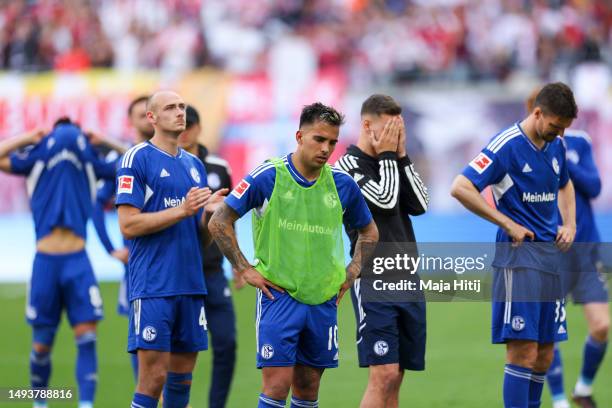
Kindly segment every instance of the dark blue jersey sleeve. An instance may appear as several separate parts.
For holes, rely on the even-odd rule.
[[[25,147],[25,148],[12,153],[10,156],[11,170],[11,174],[28,175],[36,162],[41,158],[41,153],[44,148],[43,142],[38,143],[38,144]]]
[[[92,213],[92,219],[94,226],[102,244],[109,254],[113,252],[115,249],[109,237],[105,222],[105,207],[111,200],[114,195],[114,183],[107,181],[101,181],[97,193],[96,203],[95,204]]]
[[[572,181],[577,192],[591,199],[595,198],[601,193],[601,179],[596,165],[594,161],[591,144],[588,141],[584,140],[579,151],[579,157],[575,158],[568,154],[567,166],[569,174]]]

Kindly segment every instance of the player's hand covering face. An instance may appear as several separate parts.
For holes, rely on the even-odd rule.
[[[319,168],[323,167],[330,157],[334,150],[338,140],[339,132],[339,127],[331,125],[325,122],[317,121],[313,124],[304,126],[297,133],[298,148],[303,156],[313,168]]]

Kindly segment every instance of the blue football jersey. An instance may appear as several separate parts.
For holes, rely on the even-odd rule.
[[[495,136],[490,142],[469,164],[462,173],[472,182],[479,191],[490,185],[498,210],[519,224],[533,231],[535,235],[535,241],[544,242],[555,241],[559,223],[557,202],[559,189],[565,186],[569,179],[566,163],[566,151],[562,140],[559,136],[539,150],[523,132],[518,123]],[[511,238],[500,228],[497,234],[497,242],[509,242]]]
[[[568,129],[564,135],[564,140],[566,147],[567,166],[570,178],[574,184],[576,200],[576,219],[577,227],[575,239],[576,242],[600,242],[600,236],[595,223],[593,212],[591,205],[591,200],[597,197],[601,191],[601,181],[598,170],[593,159],[591,141],[589,137],[586,133],[581,131]]]
[[[273,162],[265,162],[246,175],[243,179],[225,199],[225,203],[233,209],[241,217],[254,207],[259,214],[263,214],[266,204],[270,199],[275,185],[276,171]],[[372,216],[357,184],[349,174],[337,168],[332,168],[332,174],[341,203],[343,209],[344,219],[353,229],[363,228],[371,222]],[[291,153],[282,158],[290,173],[299,185],[306,187],[312,186],[316,181],[311,182],[304,178],[297,170],[290,159]]]
[[[63,124],[57,126],[37,144],[12,154],[10,158],[12,173],[28,176],[26,185],[34,220],[36,237],[37,241],[46,236],[56,227],[68,228],[82,238],[86,238],[86,223],[91,214],[93,204],[96,197],[96,184],[98,178],[115,179],[115,165],[100,159],[88,140],[77,126],[69,124]]]
[[[500,268],[510,268],[525,267],[558,274],[558,249],[554,244],[559,226],[558,195],[559,189],[565,186],[569,180],[566,162],[566,150],[560,137],[544,145],[542,149],[537,148],[529,139],[517,123],[496,135],[490,142],[469,164],[463,171],[463,175],[469,179],[479,191],[490,185],[498,210],[520,225],[532,231],[538,244],[527,244],[515,249],[506,244],[497,245],[493,266]],[[495,240],[500,243],[507,243],[512,240],[503,229],[499,228]]]
[[[134,238],[131,242],[129,258],[129,301],[139,298],[207,294],[203,275],[198,230],[203,211],[195,215],[187,218],[159,232]],[[157,212],[182,205],[187,193],[193,187],[207,187],[207,175],[203,164],[197,157],[181,149],[173,156],[161,150],[150,142],[145,142],[132,147],[123,157],[117,174],[116,197],[116,205],[129,205],[137,208],[143,212]]]

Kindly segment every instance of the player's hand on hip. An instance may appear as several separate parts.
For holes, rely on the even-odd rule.
[[[214,213],[214,211],[222,205],[226,196],[229,191],[229,188],[223,188],[218,190],[210,196],[206,202],[205,207],[205,211],[210,214]]]
[[[512,222],[510,226],[506,231],[512,240],[513,242],[512,246],[518,246],[524,241],[528,239],[532,241],[536,238],[534,232],[516,223]]]
[[[129,254],[128,249],[124,247],[124,248],[117,249],[111,252],[111,256],[122,262],[123,264],[127,264],[128,262]]]
[[[246,284],[246,282],[243,275],[239,273],[237,269],[236,268],[232,268],[234,284],[234,285],[237,291],[243,288]]]
[[[556,239],[556,243],[559,249],[564,252],[568,251],[573,243],[575,238],[576,228],[571,226],[562,225],[558,229]]]
[[[372,138],[372,145],[377,155],[387,151],[394,152],[398,151],[398,145],[400,125],[399,119],[397,117],[393,117],[386,122],[378,138]]]
[[[271,287],[275,289],[280,292],[284,292],[284,290],[266,279],[253,267],[249,267],[243,271],[241,275],[248,284],[255,287],[260,289],[269,299],[274,300],[274,296],[268,288]]]
[[[211,197],[211,192],[208,187],[204,188],[192,187],[188,192],[183,203],[181,207],[185,213],[186,217],[192,216],[196,214],[200,209],[204,207],[207,201]]]
[[[340,288],[339,292],[337,296],[336,305],[339,305],[340,302],[345,293],[350,289],[357,277],[353,277],[352,274],[347,273],[347,278]]]

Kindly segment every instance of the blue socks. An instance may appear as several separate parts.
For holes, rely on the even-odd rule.
[[[566,399],[564,390],[563,367],[562,360],[560,351],[557,345],[555,345],[553,361],[552,362],[547,373],[546,378],[550,391],[553,401],[563,400]]]
[[[31,387],[34,389],[38,388],[45,389],[48,387],[49,380],[51,372],[51,366],[50,353],[48,352],[38,353],[32,349],[30,356],[30,377]],[[37,400],[37,402],[42,403],[45,401],[43,400]]]
[[[259,396],[259,401],[257,407],[260,408],[285,408],[286,401],[284,400],[277,400],[269,397],[262,393]]]
[[[530,369],[506,363],[504,371],[503,395],[504,405],[507,408],[524,408],[528,406],[530,391],[531,376],[532,372]]]
[[[290,408],[317,408],[319,407],[318,402],[318,400],[303,400],[293,396],[292,395],[291,400]]]
[[[601,343],[589,336],[585,342],[583,354],[583,363],[580,376],[574,390],[574,394],[581,396],[588,396],[592,394],[592,384],[596,373],[605,354],[607,346],[607,342]]]
[[[190,392],[192,377],[192,373],[180,373],[168,372],[166,382],[163,391],[163,408],[186,408],[189,402]]]
[[[97,366],[96,343],[96,333],[93,331],[89,331],[76,338],[77,350],[76,375],[79,393],[79,402],[93,403],[97,384]]]
[[[528,406],[530,408],[539,408],[541,404],[541,398],[545,381],[545,377],[546,373],[539,373],[533,372],[531,376],[530,385],[529,383]]]
[[[152,397],[143,394],[135,393],[131,404],[131,408],[157,408],[158,400]]]

